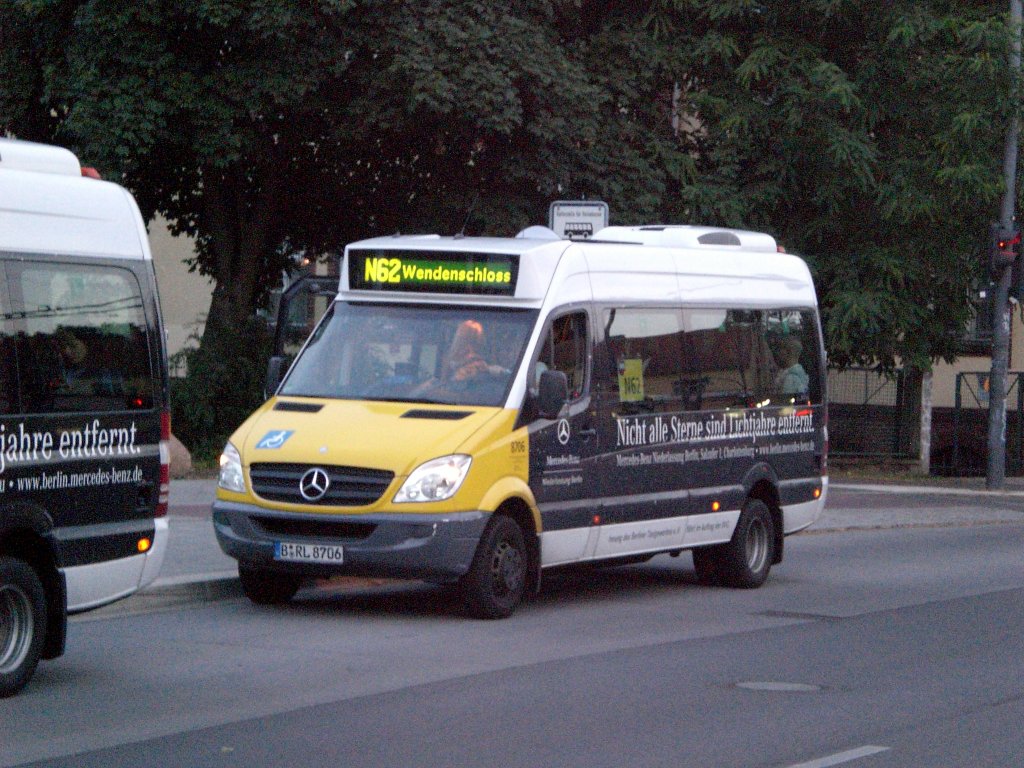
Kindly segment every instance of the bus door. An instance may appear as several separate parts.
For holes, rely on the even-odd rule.
[[[323,315],[338,292],[339,276],[334,275],[307,275],[292,282],[281,294],[275,319],[274,354],[287,357],[286,362],[290,363]]]
[[[530,486],[541,512],[544,534],[544,565],[582,559],[595,522],[596,480],[594,465],[599,453],[598,439],[592,397],[590,391],[591,325],[586,311],[574,310],[556,316],[550,320],[530,370],[531,383],[523,420],[530,425]],[[559,370],[567,376],[569,396],[567,405],[557,419],[542,419],[533,411],[538,379],[543,370]]]
[[[280,296],[274,320],[274,343],[272,355],[269,361],[265,395],[270,396],[276,390],[277,386],[306,341],[338,293],[339,278],[337,274],[323,275],[306,275],[294,281],[284,289]]]

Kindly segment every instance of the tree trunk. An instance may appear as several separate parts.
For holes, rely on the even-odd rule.
[[[220,339],[229,339],[245,333],[255,314],[261,289],[260,281],[274,257],[278,244],[276,240],[277,200],[281,185],[276,174],[269,174],[270,182],[258,183],[241,169],[233,168],[226,171],[209,169],[204,173],[203,214],[209,225],[210,237],[208,245],[213,265],[214,289],[200,345],[200,351],[209,351],[216,347]]]
[[[898,402],[898,441],[896,447],[896,453],[904,459],[909,458],[918,453],[921,420],[919,408],[921,401],[921,395],[923,372],[920,368],[910,365],[906,365],[903,370],[902,390]]]
[[[929,369],[923,373],[921,392],[920,437],[919,469],[922,475],[930,474],[931,435],[932,413],[932,392],[933,372]]]

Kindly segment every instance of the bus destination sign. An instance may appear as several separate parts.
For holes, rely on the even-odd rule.
[[[465,253],[362,249],[349,250],[349,285],[350,289],[397,292],[419,292],[461,294],[514,295],[518,270],[518,256],[506,254]]]

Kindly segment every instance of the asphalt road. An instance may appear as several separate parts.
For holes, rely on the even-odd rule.
[[[530,766],[864,766],[1011,766],[1024,754],[1024,527],[1016,506],[1017,521],[883,528],[872,526],[805,534],[787,540],[786,560],[761,590],[740,591],[699,586],[688,557],[660,557],[643,566],[582,572],[547,579],[541,594],[505,622],[477,622],[454,616],[449,593],[417,584],[308,589],[289,607],[265,610],[233,598],[111,615],[85,615],[72,623],[68,655],[43,666],[24,694],[0,704],[0,765],[105,766]]]

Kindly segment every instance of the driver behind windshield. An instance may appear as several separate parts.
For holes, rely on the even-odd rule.
[[[445,358],[441,374],[441,382],[466,382],[484,374],[497,375],[508,372],[500,366],[488,364],[479,351],[483,346],[483,327],[475,320],[466,320],[459,325]]]
[[[462,322],[457,328],[451,343],[443,358],[439,377],[424,382],[413,391],[413,396],[453,386],[457,388],[470,384],[481,377],[496,376],[510,373],[507,368],[486,362],[480,351],[484,346],[484,331],[480,322],[470,319]]]

